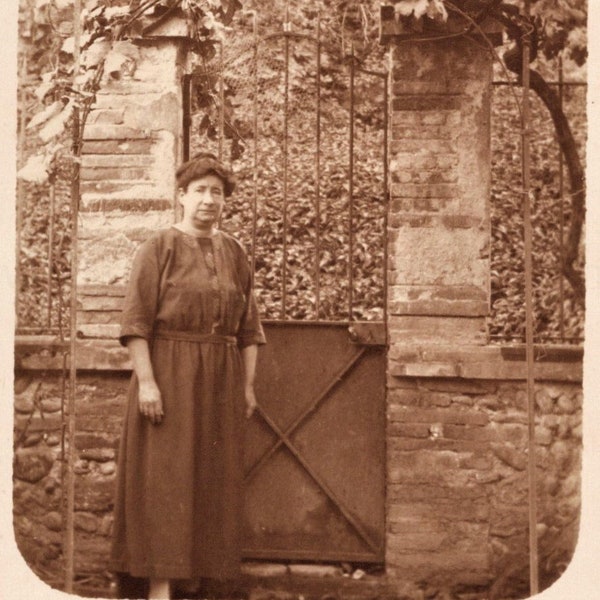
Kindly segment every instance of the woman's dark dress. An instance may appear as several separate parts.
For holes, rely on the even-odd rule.
[[[154,375],[163,398],[164,416],[161,425],[153,425],[138,412],[137,379],[132,377],[120,451],[111,567],[118,572],[125,572],[135,577],[182,579],[201,577],[222,579],[235,576],[239,565],[242,482],[242,429],[245,406],[240,348],[265,342],[251,285],[251,276],[246,257],[240,245],[227,234],[218,231],[210,238],[197,238],[172,227],[155,234],[141,246],[135,258],[124,306],[120,341],[124,344],[129,336],[139,336],[149,340]]]

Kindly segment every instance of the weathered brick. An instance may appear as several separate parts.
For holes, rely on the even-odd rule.
[[[96,124],[88,124],[84,130],[84,140],[130,140],[149,139],[153,136],[149,130],[139,129],[120,125]]]
[[[396,431],[399,424],[393,422],[388,428],[389,441],[388,445],[395,451],[436,450],[458,452],[462,453],[466,452],[481,451],[487,448],[488,441],[453,439],[448,439],[443,437],[431,438],[419,438],[397,437]]]
[[[430,433],[428,424],[397,423],[392,423],[390,426],[389,434],[393,436],[398,436],[416,438],[429,438]],[[391,448],[398,448],[396,444],[397,440],[390,439],[387,445]]]
[[[443,126],[419,126],[402,124],[404,125],[396,125],[392,127],[392,138],[396,140],[405,139],[423,140],[424,139],[451,139],[454,134],[452,130]]]
[[[388,512],[388,520],[395,523],[397,519],[409,517],[418,518],[418,517],[430,519],[454,521],[463,521],[476,522],[486,520],[490,514],[490,508],[487,500],[474,500],[461,499],[463,500],[439,502],[427,502],[396,504],[390,506]]]
[[[397,536],[394,534],[399,534],[423,532],[439,532],[444,530],[445,526],[439,521],[433,519],[429,520],[419,517],[408,517],[404,518],[397,518],[397,520],[388,524],[388,530],[391,535],[388,535],[388,547],[394,547],[402,543],[403,536]]]
[[[415,154],[429,155],[430,158],[434,158],[436,166],[439,154],[454,154],[458,152],[458,148],[454,142],[450,140],[396,140],[392,137],[390,146],[390,150],[393,156],[397,157],[397,153],[408,153],[413,154],[413,159]]]
[[[449,439],[488,442],[498,439],[497,434],[494,430],[488,427],[447,424],[443,428],[445,438]]]
[[[391,189],[391,195],[395,198],[430,198],[434,199],[453,198],[457,195],[457,186],[453,184],[392,184]]]
[[[467,425],[472,425],[483,426],[489,424],[489,417],[486,413],[469,410],[445,409],[425,409],[412,407],[408,408],[401,406],[391,405],[388,409],[391,420],[396,420],[408,423],[429,423],[434,422]]]
[[[152,172],[147,168],[139,167],[122,166],[113,168],[103,167],[83,167],[81,170],[81,177],[88,181],[92,181],[123,180],[127,181],[136,180],[142,181],[151,179]]]
[[[454,301],[428,300],[422,300],[420,301],[391,301],[389,304],[389,309],[392,314],[399,315],[428,315],[451,316],[484,316],[489,314],[489,306],[486,302],[462,300]]]
[[[441,198],[427,197],[425,198],[418,198],[412,201],[412,210],[416,212],[422,212],[437,213],[449,210],[454,203],[451,198]]]
[[[113,154],[85,154],[82,158],[82,166],[85,168],[99,168],[148,167],[154,165],[154,159],[151,155],[145,154],[133,154],[120,152]]]
[[[410,79],[402,78],[393,82],[392,93],[396,96],[409,95],[440,94],[445,94],[448,90],[448,82],[443,78],[427,81],[428,80]]]
[[[388,492],[387,497],[391,504],[392,501],[405,500],[411,502],[450,500],[456,500],[461,501],[465,499],[485,499],[487,496],[487,491],[480,486],[458,486],[452,485],[448,486],[436,485],[414,485],[393,484],[388,487]]]
[[[111,108],[109,109],[96,109],[89,112],[88,123],[93,124],[109,124],[118,125],[123,123],[124,112],[122,108],[118,109]]]
[[[392,99],[392,111],[437,110],[453,110],[460,109],[463,100],[460,95],[440,94],[438,95],[430,94],[407,95],[397,96]]]
[[[154,141],[150,139],[122,140],[107,139],[103,140],[84,140],[82,146],[83,161],[87,155],[112,155],[110,156],[120,155],[124,156],[131,155],[150,155],[152,149],[154,145]]]

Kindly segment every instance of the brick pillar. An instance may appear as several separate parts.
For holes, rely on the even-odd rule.
[[[390,576],[431,582],[485,584],[489,573],[488,520],[490,511],[485,491],[473,483],[468,470],[483,468],[487,416],[469,404],[459,405],[464,384],[450,378],[461,378],[461,355],[478,353],[487,342],[486,328],[490,291],[489,255],[490,233],[490,104],[492,55],[483,45],[459,38],[452,40],[397,44],[392,47],[392,79],[390,157],[389,270],[388,438],[386,567]],[[437,438],[450,435],[453,427],[458,438],[467,434],[480,436],[475,443]]]
[[[79,219],[78,297],[79,301],[78,331],[85,338],[115,338],[118,330],[118,316],[124,287],[127,281],[132,256],[137,246],[150,232],[174,222],[175,171],[180,160],[182,129],[182,90],[181,81],[187,57],[180,38],[158,36],[133,43],[122,43],[118,51],[127,58],[118,78],[108,72],[98,94],[84,131],[81,183],[82,198]]]
[[[419,342],[430,344],[481,344],[486,342],[485,318],[489,304],[489,254],[490,232],[489,205],[490,183],[490,111],[491,55],[471,42],[405,44],[394,48],[390,162],[391,183],[389,308],[392,345]]]

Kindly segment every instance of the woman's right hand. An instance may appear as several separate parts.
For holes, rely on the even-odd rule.
[[[161,393],[155,381],[145,381],[143,382],[139,382],[139,387],[138,402],[140,413],[146,417],[155,425],[160,424],[164,415]]]

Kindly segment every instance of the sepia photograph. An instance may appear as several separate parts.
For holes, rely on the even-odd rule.
[[[588,188],[592,85],[586,0],[13,0],[15,47],[5,60],[15,75],[13,132],[6,139],[14,165],[14,189],[6,190],[14,236],[6,278],[14,288],[6,417],[7,533],[36,591],[12,588],[10,598],[62,597],[233,600],[520,600],[552,592],[567,575],[581,539],[590,533],[585,493],[595,482],[583,450],[598,449],[589,420],[590,330],[599,284]],[[583,587],[555,598],[593,598]]]

